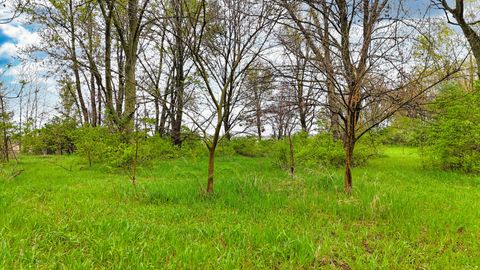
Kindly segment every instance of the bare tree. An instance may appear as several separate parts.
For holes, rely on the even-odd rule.
[[[26,7],[28,7],[30,1],[26,0],[0,0],[0,24],[6,24],[12,22],[14,19],[19,17],[24,11]]]
[[[241,119],[247,127],[254,127],[258,140],[262,140],[262,134],[264,131],[265,109],[266,103],[274,85],[273,86],[274,75],[272,70],[267,64],[259,60],[251,66],[247,72],[246,79],[243,89],[241,92],[241,98],[245,105],[245,109]]]
[[[467,40],[469,44],[473,54],[476,60],[477,72],[477,76],[480,77],[480,35],[475,31],[477,31],[475,26],[480,22],[479,20],[474,20],[468,19],[465,13],[465,5],[464,0],[455,0],[452,6],[449,1],[443,0],[432,0],[432,3],[438,8],[444,11],[444,12],[449,24],[455,25],[460,27]],[[452,17],[454,20],[453,22]]]
[[[231,131],[232,126],[227,125],[222,135],[221,130],[225,122],[231,123],[229,120],[238,108],[235,107],[238,88],[244,80],[248,69],[265,49],[267,45],[267,41],[274,27],[276,13],[269,1],[248,1],[220,0],[208,2],[204,0],[199,3],[197,14],[194,23],[195,29],[193,42],[189,46],[197,71],[201,78],[204,89],[204,105],[211,108],[208,116],[202,117],[202,121],[196,120],[197,125],[204,133],[204,140],[209,152],[208,180],[207,193],[213,193],[215,156],[215,151],[220,140]],[[209,128],[214,131],[212,136],[207,136]],[[208,114],[205,110],[202,114]]]
[[[330,107],[331,113],[335,113],[341,121],[345,154],[345,190],[348,194],[352,189],[352,176],[351,171],[354,147],[357,141],[370,130],[384,121],[407,104],[457,71],[459,67],[459,63],[439,78],[429,65],[433,62],[427,54],[420,60],[414,58],[416,38],[421,34],[417,30],[420,26],[418,20],[406,19],[403,15],[403,1],[375,0],[348,1],[344,0],[320,1],[293,1],[282,0],[278,2],[287,11],[295,29],[301,33],[313,53],[312,62],[327,88],[328,99],[324,104]]]

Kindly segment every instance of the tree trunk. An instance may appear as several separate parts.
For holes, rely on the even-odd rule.
[[[90,84],[90,88],[91,92],[90,93],[91,113],[91,124],[94,128],[97,124],[97,105],[96,96],[97,98],[96,89],[96,84],[94,75],[91,72]]]
[[[262,139],[262,133],[261,116],[261,105],[258,99],[257,98],[256,105],[256,122],[257,130],[258,140],[261,141]]]
[[[107,11],[102,4],[102,13],[104,13],[105,21],[105,85],[106,83],[105,92],[105,105],[106,109],[107,121],[115,121],[117,115],[113,103],[113,82],[111,65],[112,45],[112,35],[111,31],[112,25],[113,7],[111,6],[113,2],[108,2],[108,9]]]
[[[125,124],[124,129],[128,133],[133,132],[134,128],[134,116],[136,109],[136,82],[135,77],[136,55],[136,49],[129,52],[131,53],[126,57],[125,66],[125,108],[123,120]]]
[[[125,53],[125,110],[123,116],[123,120],[125,124],[125,131],[130,134],[134,129],[134,117],[136,109],[136,74],[137,52],[139,37],[138,28],[141,18],[138,17],[138,0],[128,0],[128,30],[129,36],[127,41],[123,46]]]
[[[154,97],[154,101],[155,115],[155,125],[154,132],[155,134],[159,134],[160,132],[159,133],[160,114],[160,110],[159,99],[156,95],[156,97]]]
[[[335,81],[334,75],[334,71],[332,65],[330,42],[329,23],[330,10],[326,2],[323,2],[322,6],[323,8],[323,20],[324,28],[322,40],[322,45],[324,52],[324,60],[327,77],[326,85],[327,87],[327,96],[328,106],[330,114],[330,129],[334,141],[337,141],[341,139],[340,123],[340,119],[339,115],[340,111],[336,98],[334,81]]]
[[[97,117],[97,126],[101,126],[102,122],[102,91],[100,91],[101,87],[101,82],[99,81],[97,81],[97,90],[98,88],[97,97],[98,108]]]
[[[71,47],[71,51],[72,69],[74,73],[76,90],[81,111],[83,118],[84,124],[88,124],[89,122],[88,110],[87,109],[83,97],[81,89],[81,85],[79,69],[78,61],[76,52],[75,31],[74,11],[73,8],[73,0],[70,0],[69,3],[70,18],[69,19],[71,35],[70,37]]]
[[[345,123],[345,137],[344,141],[345,155],[345,193],[351,193],[353,185],[352,182],[352,174],[351,170],[353,157],[353,151],[355,147],[356,138],[355,135],[355,130],[359,114],[358,107],[359,106],[358,101],[359,100],[358,96],[358,92],[354,90],[351,91],[355,93],[352,98],[350,103],[351,109],[348,111],[347,116]]]
[[[344,188],[346,193],[351,193],[353,185],[352,182],[352,176],[351,171],[353,156],[353,150],[354,146],[352,145],[346,145],[345,148],[345,171],[344,184]]]
[[[212,192],[213,194],[214,176],[215,156],[215,150],[216,146],[211,146],[213,147],[209,147],[209,153],[208,172],[208,176],[207,193],[211,194]]]
[[[94,72],[92,67],[90,70],[90,95],[91,117],[91,124],[94,128],[97,124],[97,105],[96,98],[97,100],[96,87],[96,82]],[[88,47],[89,53],[92,57],[93,59],[94,55],[93,34],[93,25],[94,21],[93,14],[91,14],[89,18],[88,27]],[[99,87],[98,92],[100,92],[100,88]]]
[[[125,95],[125,79],[126,74],[124,58],[125,57],[123,52],[122,49],[118,49],[117,54],[118,77],[118,88],[116,96],[116,105],[115,103],[117,116],[120,118],[122,117],[123,108]]]
[[[471,48],[473,54],[476,60],[477,68],[477,75],[480,79],[480,37],[471,26],[467,24],[463,17],[458,16],[455,16],[464,34],[464,35],[467,39]]]
[[[168,108],[166,103],[167,93],[166,95],[165,93],[164,98],[162,101],[162,109],[160,118],[159,127],[158,129],[161,136],[164,136],[166,132],[165,127],[166,127],[167,115],[168,117],[167,112]]]
[[[307,124],[306,115],[305,110],[306,112],[305,103],[303,97],[304,96],[299,96],[299,118],[301,126],[302,131],[308,133],[308,128]]]
[[[225,140],[226,138],[229,142],[231,139],[231,135],[230,130],[231,128],[228,117],[226,116],[228,116],[228,112],[226,110],[226,114],[224,120],[223,119],[224,124],[225,136],[224,134]]]
[[[288,137],[289,143],[290,163],[290,172],[292,179],[294,178],[295,170],[295,165],[294,152],[294,148],[293,141],[291,137],[291,132],[289,132]]]
[[[2,118],[3,147],[3,158],[4,162],[9,162],[9,155],[8,140],[7,127],[7,123],[6,119],[7,115],[5,111],[5,104],[3,95],[0,95],[1,114]]]
[[[174,1],[175,15],[174,21],[175,33],[175,52],[174,56],[175,58],[174,62],[175,66],[175,76],[174,80],[175,88],[175,114],[172,120],[172,132],[171,132],[174,145],[180,146],[182,142],[181,134],[182,120],[183,116],[184,98],[184,81],[185,77],[184,70],[184,52],[185,48],[183,44],[183,29],[182,22],[183,12],[180,1]]]

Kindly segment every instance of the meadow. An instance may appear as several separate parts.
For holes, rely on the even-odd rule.
[[[98,165],[90,168],[76,156],[22,156],[20,166],[25,169],[17,178],[0,178],[0,269],[266,269],[477,269],[480,264],[480,177],[423,168],[417,149],[388,147],[382,157],[372,159],[367,165],[354,169],[354,187],[352,195],[343,193],[343,171],[321,167],[300,168],[293,179],[286,171],[280,170],[269,157],[220,156],[217,160],[216,189],[213,195],[205,194],[207,158],[175,159],[155,162],[140,168],[137,186],[132,185],[126,173],[119,170],[108,170]]]

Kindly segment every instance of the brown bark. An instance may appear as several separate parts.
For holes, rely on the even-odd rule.
[[[215,154],[215,147],[217,146],[213,146],[209,148],[209,153],[208,172],[208,176],[207,193],[211,194],[212,192],[213,194],[214,182],[214,178]]]
[[[185,58],[184,54],[185,47],[183,43],[183,26],[182,21],[183,13],[182,4],[180,0],[175,0],[173,4],[174,4],[175,15],[174,17],[175,39],[175,51],[174,58],[175,72],[174,82],[175,90],[175,114],[172,120],[172,138],[174,144],[180,146],[182,142],[181,133],[184,103],[184,92],[185,88],[184,83],[185,78],[184,69]]]
[[[84,124],[89,124],[89,119],[87,107],[86,107],[81,88],[81,83],[80,79],[79,66],[76,52],[75,31],[75,23],[73,5],[73,0],[69,0],[69,9],[70,15],[69,19],[70,27],[70,31],[71,53],[72,69],[74,73],[77,96],[83,118]]]
[[[476,60],[477,68],[477,76],[480,76],[480,36],[475,31],[472,27],[472,24],[468,23],[465,19],[464,12],[464,0],[455,0],[455,8],[450,7],[446,0],[441,0],[441,4],[443,8],[451,14],[452,14],[455,19],[460,27],[470,46],[473,54]]]
[[[9,151],[8,144],[7,125],[6,117],[7,117],[5,110],[5,104],[3,95],[0,95],[0,101],[2,121],[2,129],[3,143],[3,147],[2,151],[3,157],[4,162],[9,162]]]
[[[108,121],[112,121],[115,122],[117,114],[115,108],[113,104],[113,90],[112,63],[111,59],[112,53],[112,31],[113,9],[113,1],[101,1],[101,0],[97,2],[100,4],[101,11],[105,21],[105,30],[104,34],[105,44],[105,82],[105,101],[106,113]],[[104,2],[106,2],[106,6]]]
[[[96,91],[96,82],[94,73],[93,68],[90,71],[90,95],[91,117],[91,125],[95,127],[97,124],[97,104],[96,100],[97,96]],[[88,48],[90,56],[93,57],[94,53],[93,36],[93,29],[94,19],[92,14],[91,14],[88,21]],[[100,89],[98,89],[99,91],[100,93]]]
[[[295,168],[294,148],[293,141],[291,136],[291,132],[289,132],[288,137],[289,144],[290,162],[290,173],[292,178],[294,178]]]
[[[354,144],[353,144],[349,141],[345,146],[345,168],[344,185],[344,189],[346,193],[351,193],[353,187],[352,180],[352,175],[351,171],[353,158],[353,154]]]
[[[261,117],[262,109],[261,111],[260,93],[255,88],[254,92],[255,96],[255,111],[257,132],[258,140],[261,141],[262,139],[262,132]]]
[[[336,141],[341,139],[340,122],[340,116],[339,118],[340,111],[338,103],[336,99],[335,87],[334,82],[335,81],[334,74],[334,70],[332,65],[332,61],[330,43],[330,38],[329,29],[330,25],[329,20],[330,12],[326,2],[322,2],[323,16],[323,23],[322,44],[324,55],[325,71],[327,79],[326,83],[327,89],[327,93],[328,105],[330,113],[330,128],[332,135],[333,139]]]

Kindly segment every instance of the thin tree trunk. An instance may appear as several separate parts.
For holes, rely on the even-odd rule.
[[[71,41],[70,39],[71,45],[71,51],[72,69],[74,73],[75,80],[75,84],[79,103],[84,122],[84,124],[88,124],[89,122],[88,110],[87,109],[83,97],[81,89],[81,85],[79,69],[78,61],[76,52],[75,31],[74,13],[73,6],[73,0],[69,1],[70,16],[69,21],[70,19]]]
[[[328,106],[330,114],[330,129],[334,140],[337,141],[341,139],[340,123],[339,112],[339,106],[336,101],[334,80],[334,71],[332,65],[331,53],[330,42],[329,23],[330,10],[324,1],[322,5],[323,9],[323,19],[324,29],[323,33],[322,44],[324,52],[324,60],[327,77],[326,85],[327,87],[327,98]]]
[[[181,133],[182,120],[183,116],[184,98],[184,52],[183,37],[182,20],[183,10],[181,6],[181,1],[177,0],[174,1],[175,15],[174,21],[175,33],[175,76],[174,80],[175,88],[175,114],[172,120],[172,138],[174,144],[180,146],[182,142]]]
[[[90,94],[91,110],[91,123],[94,128],[97,124],[97,105],[96,96],[97,98],[96,89],[96,84],[94,75],[91,72],[90,85],[90,90],[91,90]]]
[[[97,126],[101,126],[102,122],[102,91],[100,91],[101,87],[101,82],[99,81],[97,81],[97,90],[98,88],[97,97],[98,109],[97,122]]]
[[[215,150],[216,146],[213,146],[209,148],[209,153],[208,172],[208,176],[207,193],[211,194],[212,192],[213,194],[214,182],[214,177],[215,157]]]
[[[155,122],[154,133],[156,134],[160,134],[159,124],[160,122],[160,109],[159,98],[157,97],[154,98],[155,117]]]
[[[291,136],[291,132],[290,131],[288,135],[289,147],[289,151],[290,157],[289,155],[290,161],[290,172],[292,179],[294,178],[295,170],[295,163],[294,152],[294,148],[293,141]]]
[[[261,107],[259,94],[256,91],[255,93],[255,107],[256,119],[257,133],[259,141],[263,140],[262,139],[262,134],[261,115]]]
[[[106,85],[105,90],[105,104],[106,110],[107,120],[115,122],[116,116],[116,111],[113,104],[113,83],[111,63],[112,49],[112,31],[113,2],[107,1],[108,6],[106,9],[104,5],[101,5],[102,9],[103,16],[105,17],[105,81]],[[103,2],[98,1],[102,4]]]
[[[351,170],[353,157],[353,150],[354,146],[352,145],[346,145],[345,148],[345,158],[346,156],[345,165],[345,170],[344,185],[344,189],[346,193],[351,193],[353,187]]]
[[[126,56],[125,69],[125,110],[124,115],[125,127],[125,131],[129,132],[133,132],[134,128],[134,116],[136,109],[136,83],[135,76],[136,56],[132,55],[136,53],[136,48],[134,51],[132,50],[130,55]]]
[[[94,128],[97,124],[97,104],[96,100],[97,96],[96,91],[96,83],[95,76],[93,72],[93,68],[91,69],[90,70],[90,95],[91,117],[91,124]],[[94,53],[93,36],[93,22],[94,24],[93,14],[91,14],[89,18],[88,27],[88,44],[89,54],[93,57]],[[98,90],[100,93],[100,88]]]
[[[117,53],[117,62],[119,78],[118,79],[118,89],[116,97],[116,111],[119,118],[121,118],[122,117],[123,107],[125,95],[125,88],[126,84],[125,81],[126,73],[124,61],[124,55],[122,49],[118,49],[120,50]]]
[[[126,124],[125,129],[128,132],[133,132],[134,128],[134,116],[136,109],[136,73],[137,51],[139,37],[137,32],[138,30],[139,18],[137,18],[138,6],[138,0],[128,0],[128,18],[129,38],[126,45],[124,43],[125,53],[125,107],[124,120]]]
[[[3,158],[5,162],[9,162],[9,154],[8,143],[7,124],[6,118],[7,116],[5,110],[5,106],[4,99],[3,95],[0,95],[0,101],[1,109],[2,121],[3,149]]]

